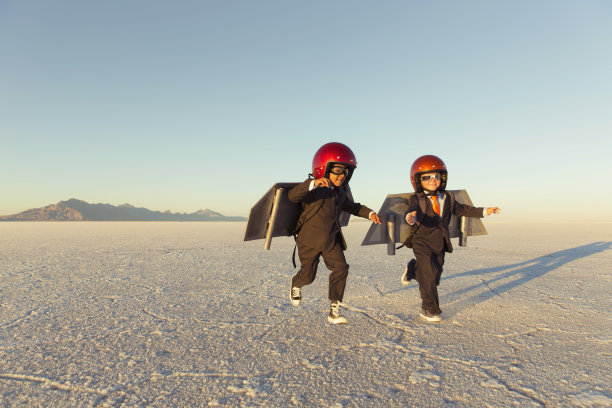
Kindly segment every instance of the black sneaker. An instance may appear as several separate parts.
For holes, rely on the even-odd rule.
[[[302,299],[301,294],[301,288],[291,286],[290,293],[290,299],[293,305],[298,306],[300,305]]]
[[[402,276],[401,281],[402,285],[405,286],[409,285],[410,281],[416,277],[415,273],[416,265],[416,260],[412,259],[407,265]]]
[[[440,322],[441,320],[439,314],[435,314],[426,309],[422,309],[420,315],[421,318],[429,322]]]
[[[338,301],[333,301],[330,306],[330,311],[328,317],[328,321],[333,324],[345,324],[347,323],[347,319],[342,316],[340,316],[340,302]]]

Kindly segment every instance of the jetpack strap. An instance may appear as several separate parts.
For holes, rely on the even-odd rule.
[[[403,244],[396,248],[396,250],[402,248],[402,247],[413,248],[413,242],[414,236],[420,225],[421,224],[417,221],[414,225],[410,225],[410,229],[407,237]]]

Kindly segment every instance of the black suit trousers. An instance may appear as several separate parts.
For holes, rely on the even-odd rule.
[[[348,275],[349,266],[346,261],[342,247],[341,238],[338,233],[331,249],[322,251],[303,245],[298,245],[298,251],[301,267],[297,274],[292,278],[292,285],[300,288],[311,283],[315,280],[320,257],[322,257],[327,268],[331,271],[329,277],[329,282],[328,297],[330,301],[342,301]]]
[[[438,252],[434,252],[426,245],[419,245],[415,242],[413,250],[416,260],[416,279],[419,284],[419,289],[422,301],[422,308],[434,314],[440,314],[439,300],[437,288],[439,284],[443,268],[445,253],[444,251]]]

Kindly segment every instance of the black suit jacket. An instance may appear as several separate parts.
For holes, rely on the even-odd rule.
[[[448,228],[452,215],[482,218],[484,214],[483,208],[459,203],[455,200],[450,198],[450,193],[445,191],[446,197],[441,217],[435,213],[430,199],[422,193],[413,194],[410,198],[408,212],[417,211],[417,222],[419,226],[414,236],[413,241],[414,246],[426,245],[435,253],[439,253],[443,251],[452,252],[453,248],[450,240]],[[453,208],[451,208],[451,200],[453,203]],[[424,206],[425,211],[421,210]]]
[[[358,203],[353,202],[347,195],[347,186],[336,187],[332,188],[326,187],[317,187],[309,191],[310,184],[313,179],[308,179],[289,190],[288,195],[289,201],[302,204],[302,211],[297,224],[298,234],[298,246],[304,245],[311,248],[322,251],[329,250],[333,247],[337,234],[340,234],[343,250],[347,248],[339,223],[339,219],[342,211],[368,219],[371,209]]]

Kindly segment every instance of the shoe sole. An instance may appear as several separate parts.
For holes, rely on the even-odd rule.
[[[406,269],[403,275],[402,274],[401,282],[403,286],[407,286],[409,285],[411,280],[406,279],[408,272],[407,267]]]
[[[347,324],[347,320],[344,318],[334,319],[328,316],[328,321],[332,324]]]
[[[423,314],[420,314],[420,317],[424,320],[425,320],[429,322],[440,322],[441,320],[442,319],[438,316],[427,316]]]
[[[295,300],[291,297],[291,293],[290,295],[290,299],[291,303],[295,306],[299,306],[301,303],[301,299],[297,300]]]

